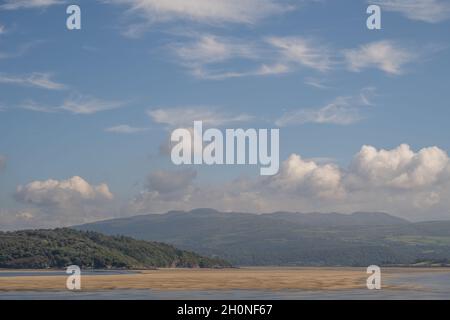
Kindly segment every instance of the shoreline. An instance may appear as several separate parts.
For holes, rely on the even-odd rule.
[[[210,290],[264,290],[269,291],[292,290],[309,290],[316,291],[366,289],[366,280],[368,276],[365,268],[356,268],[344,267],[340,268],[294,267],[246,267],[244,268],[222,269],[170,269],[142,270],[130,270],[131,273],[116,274],[82,275],[82,292],[90,292],[110,290],[128,290],[181,291]],[[47,276],[45,272],[65,271],[63,270],[29,270],[5,269],[0,272],[41,272],[45,275],[0,277],[0,293],[14,291],[66,291],[66,274]],[[396,278],[405,275],[421,274],[450,273],[450,268],[390,268],[382,268],[382,281]],[[396,285],[384,284],[382,288],[403,290],[415,288],[407,285]]]

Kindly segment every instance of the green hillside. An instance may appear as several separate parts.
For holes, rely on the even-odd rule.
[[[415,223],[383,213],[363,213],[345,214],[333,213],[329,214],[313,213],[309,214],[281,212],[261,215],[238,213],[226,213],[208,209],[198,209],[188,212],[171,212],[160,215],[153,214],[99,222],[76,227],[83,230],[90,230],[114,235],[121,234],[140,239],[165,242],[186,250],[190,250],[210,256],[217,255],[236,265],[337,266],[400,265],[450,265],[450,221],[425,222]]]
[[[106,269],[110,268],[131,269],[141,269],[159,267],[229,267],[228,263],[222,260],[203,257],[191,252],[180,250],[170,245],[161,243],[138,240],[122,236],[108,236],[95,232],[87,232],[68,229],[56,229],[54,230],[31,230],[11,232],[0,232],[0,268],[62,268],[74,264],[84,268]]]

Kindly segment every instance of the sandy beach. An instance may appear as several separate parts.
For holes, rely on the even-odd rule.
[[[125,289],[178,290],[233,290],[237,289],[254,290],[283,290],[287,289],[308,290],[338,290],[361,289],[366,288],[366,280],[368,276],[364,268],[241,268],[237,269],[163,269],[139,271],[132,274],[104,275],[82,275],[82,289],[87,291]],[[0,277],[0,291],[39,291],[66,290],[66,275],[45,275],[45,270],[43,275],[33,276]],[[407,273],[426,273],[449,272],[449,269],[427,268],[387,268],[382,270],[382,278],[386,279]]]

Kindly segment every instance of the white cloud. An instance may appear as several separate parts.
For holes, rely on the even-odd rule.
[[[213,80],[223,80],[229,78],[268,74],[276,69],[270,70],[266,65],[254,70],[236,71],[225,71],[227,66],[222,65],[233,60],[243,60],[251,64],[253,60],[259,60],[261,54],[257,44],[240,40],[233,38],[220,37],[208,34],[196,36],[194,40],[186,43],[180,43],[171,46],[172,50],[175,54],[181,65],[188,69],[197,78]]]
[[[448,178],[448,170],[450,162],[447,153],[437,147],[431,147],[422,149],[416,153],[411,150],[410,146],[404,144],[392,150],[378,150],[371,146],[363,146],[361,150],[355,157],[352,166],[352,175],[355,175],[360,180],[361,186],[389,187],[393,188],[408,189],[418,188],[431,186],[439,182],[440,178]]]
[[[292,154],[287,160],[283,162],[280,173],[271,179],[270,186],[277,190],[291,193],[293,192],[308,193],[321,198],[338,198],[343,196],[344,190],[341,182],[342,178],[342,174],[339,168],[333,164],[327,164],[321,165],[311,160],[305,160],[296,154]]]
[[[108,101],[86,96],[81,96],[79,97],[73,98],[65,100],[61,108],[62,109],[74,114],[93,114],[99,112],[106,111],[119,108],[125,104],[123,102],[115,101]]]
[[[246,24],[253,24],[262,19],[275,14],[279,14],[293,8],[274,0],[174,0],[104,0],[104,2],[129,6],[129,12],[133,12],[139,14],[151,23],[175,20],[195,21],[195,22],[211,24],[233,23]]]
[[[39,225],[39,221],[36,217],[35,209],[26,209],[22,210],[18,209],[0,209],[0,230],[5,231],[21,230],[26,229],[30,229],[34,228]]]
[[[149,128],[131,127],[133,126],[125,125],[119,125],[111,127],[105,129],[106,132],[122,134],[131,134],[144,132],[149,130]]]
[[[280,50],[281,59],[291,63],[314,69],[322,72],[330,70],[334,64],[331,52],[329,48],[312,40],[301,37],[272,37],[267,39],[267,42],[271,45]]]
[[[189,69],[193,75],[201,79],[220,80],[240,77],[277,75],[296,71],[300,66],[323,72],[331,69],[334,64],[331,52],[327,47],[314,40],[301,37],[274,37],[268,38],[263,41],[245,41],[240,39],[220,37],[211,35],[202,35],[191,42],[174,45],[172,49],[183,66]],[[243,70],[230,70],[228,63],[244,60],[249,67]]]
[[[197,175],[196,171],[192,169],[182,169],[177,171],[157,170],[151,173],[147,178],[146,185],[146,189],[141,193],[140,197],[147,199],[150,198],[166,201],[174,201],[182,199],[185,201],[189,199],[191,193],[194,192],[195,187],[192,185]]]
[[[243,71],[220,71],[220,72],[208,70],[202,67],[193,68],[192,72],[195,76],[202,79],[215,80],[223,80],[233,78],[237,78],[255,76],[260,76],[279,75],[291,72],[291,68],[283,64],[279,64],[269,65],[264,64],[259,67],[255,69],[251,70]]]
[[[15,75],[8,75],[0,72],[0,83],[35,87],[44,89],[53,90],[61,90],[65,88],[65,85],[54,81],[51,78],[51,74],[47,73],[39,73],[35,72],[28,75],[23,75],[19,76]]]
[[[437,23],[447,19],[450,17],[450,3],[446,0],[376,0],[374,1],[370,0],[370,4],[377,4],[381,6],[383,10],[401,13],[409,19],[432,23]]]
[[[206,34],[207,35],[202,35],[192,43],[188,44],[177,45],[173,47],[176,53],[183,61],[197,65],[198,64],[203,64],[219,62],[238,57],[253,57],[255,53],[253,47],[247,43],[237,41],[232,39],[222,38],[217,36]]]
[[[342,66],[353,72],[359,72],[364,69],[375,68],[392,75],[403,74],[405,66],[415,61],[427,51],[434,51],[439,49],[435,46],[429,46],[420,53],[390,40],[382,40],[365,44],[355,48],[340,50],[331,47],[316,39],[299,36],[277,37],[269,37],[262,40],[250,40],[227,37],[222,37],[209,34],[197,35],[188,34],[189,40],[169,46],[176,58],[178,63],[189,70],[191,74],[200,79],[221,80],[240,77],[278,75],[294,72],[305,68],[322,74]],[[323,84],[309,77],[305,83],[320,88],[324,88]]]
[[[94,97],[78,95],[69,98],[64,101],[61,105],[57,106],[51,106],[38,104],[33,101],[27,101],[21,104],[19,108],[25,109],[30,111],[48,113],[61,112],[65,111],[73,114],[88,115],[94,114],[100,112],[107,111],[123,107],[125,103],[121,101],[112,101],[102,100]]]
[[[77,175],[69,179],[59,181],[57,180],[35,181],[23,186],[19,185],[16,190],[15,197],[18,201],[25,203],[39,205],[64,205],[73,201],[86,200],[113,200],[113,195],[106,184],[101,184],[97,186],[93,186]]]
[[[64,1],[60,0],[4,0],[4,4],[0,5],[0,9],[7,10],[28,9],[49,7],[50,6],[64,3]]]
[[[154,175],[154,188],[148,187],[130,202],[130,212],[139,213],[158,213],[170,210],[187,210],[200,207],[210,207],[225,211],[271,212],[276,211],[331,212],[383,211],[408,218],[423,220],[437,218],[450,218],[450,163],[447,153],[437,147],[425,148],[415,152],[406,144],[390,150],[378,150],[371,146],[363,146],[346,169],[331,163],[321,163],[315,160],[308,160],[296,154],[291,155],[282,163],[279,174],[271,177],[241,178],[220,184],[206,184],[194,180],[195,174],[185,174],[178,181],[174,181],[177,173],[160,172]],[[200,166],[197,174],[201,175]]]
[[[303,124],[307,123],[328,124],[346,125],[354,123],[362,119],[361,108],[371,105],[370,99],[373,94],[374,90],[373,88],[367,88],[362,90],[358,96],[341,96],[336,98],[330,103],[323,107],[315,109],[301,109],[287,112],[278,119],[276,120],[275,124],[280,127]]]
[[[55,180],[51,179],[43,181],[34,181],[27,184],[18,186],[14,195],[15,199],[21,204],[28,207],[20,212],[10,212],[8,217],[6,211],[0,220],[6,220],[10,219],[11,224],[21,227],[25,224],[35,227],[56,227],[67,226],[99,220],[114,217],[117,212],[117,204],[114,200],[114,196],[109,189],[108,185],[104,183],[96,185],[92,185],[79,176],[75,176],[66,180]]]
[[[389,74],[398,75],[403,72],[403,67],[416,59],[416,55],[410,50],[406,49],[391,41],[384,40],[382,41],[374,42],[358,47],[360,48],[344,50],[344,55],[350,70],[353,71],[358,72],[366,68],[377,68]]]
[[[147,186],[148,190],[152,191],[156,191],[160,193],[170,193],[181,190],[185,189],[191,185],[197,174],[195,170],[189,169],[184,170],[180,170],[172,172],[171,171],[159,170],[152,172],[148,177],[147,182]]]
[[[30,100],[23,103],[18,107],[29,111],[47,113],[51,113],[58,112],[59,107],[52,107],[44,105],[37,104],[37,103],[31,100]]]
[[[229,124],[251,121],[253,117],[249,115],[243,114],[234,115],[225,113],[211,107],[181,107],[179,108],[161,108],[147,111],[147,113],[151,118],[153,122],[166,125],[170,127],[192,127],[194,121],[203,121],[203,125],[214,126],[223,126]]]
[[[308,78],[306,79],[305,80],[305,84],[309,85],[318,89],[329,89],[329,87],[323,83],[326,81],[319,79],[312,78]]]
[[[0,35],[3,34],[7,33],[6,32],[6,29],[4,25],[0,24]]]

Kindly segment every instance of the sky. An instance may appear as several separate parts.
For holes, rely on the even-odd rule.
[[[442,0],[340,0],[113,0],[81,1],[47,0],[1,0],[0,5],[0,230],[64,226],[112,218],[206,207],[227,211],[262,213],[275,211],[326,212],[382,211],[412,220],[450,219],[450,125],[450,94],[448,76],[450,69],[450,2]],[[210,166],[203,165],[175,166],[170,160],[169,132],[178,127],[192,128],[194,120],[202,120],[205,126],[222,128],[280,128],[280,172],[273,176],[259,176],[259,166],[242,165]],[[368,30],[366,8],[372,4],[381,6],[382,30]],[[66,9],[72,3],[81,7],[81,30],[68,30]]]

